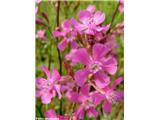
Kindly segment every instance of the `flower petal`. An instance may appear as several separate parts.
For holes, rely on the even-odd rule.
[[[52,32],[52,34],[54,37],[58,37],[63,36],[63,33],[57,30],[56,30]]]
[[[78,15],[79,20],[84,24],[85,24],[89,21],[88,20],[91,16],[92,15],[89,11],[85,10],[81,10]]]
[[[65,51],[64,50],[66,47],[67,43],[67,39],[65,38],[58,44],[58,47],[61,51]]]
[[[112,104],[106,101],[103,105],[103,109],[105,113],[110,113],[112,109]]]
[[[87,79],[87,77],[89,74],[90,73],[88,69],[83,69],[76,71],[75,76],[74,75],[76,83],[80,86],[83,86],[85,82]]]
[[[97,111],[94,107],[90,107],[87,112],[89,117],[97,117],[98,116],[98,112]]]
[[[51,78],[50,73],[50,72],[46,66],[44,65],[42,65],[41,68],[42,71],[45,72],[45,73],[47,77],[47,79],[50,79]]]
[[[81,87],[80,91],[83,95],[88,96],[89,96],[90,87],[87,85],[85,85]]]
[[[105,61],[103,64],[104,65],[103,68],[104,70],[108,72],[108,73],[112,75],[116,73],[117,69],[117,62],[115,58],[113,57],[111,57],[106,60]]]
[[[96,106],[100,104],[102,101],[106,99],[104,95],[103,95],[98,92],[92,92],[91,95],[92,100],[94,105]]]
[[[86,10],[92,13],[94,13],[96,9],[97,8],[93,5],[89,5]]]
[[[96,33],[91,29],[87,28],[84,32],[89,35],[94,35]]]
[[[84,111],[83,107],[80,106],[76,111],[75,114],[77,118],[78,116],[79,120],[83,119],[81,120],[85,119],[84,118],[85,111]]]
[[[60,92],[61,88],[61,85],[54,85],[56,91],[58,95],[58,98],[61,99],[62,95],[61,94],[61,90]]]
[[[41,99],[43,104],[49,104],[50,103],[52,98],[52,94],[51,94],[47,92],[47,93],[42,94]]]
[[[79,99],[79,94],[76,92],[72,91],[68,91],[66,94],[66,96],[70,101],[78,103],[80,102]]]
[[[112,85],[112,89],[115,89],[117,85],[118,85],[123,81],[123,77],[119,77],[118,79],[114,80],[113,84]]]
[[[88,28],[88,26],[83,24],[78,23],[73,17],[71,20],[72,25],[77,29],[75,30],[82,31]]]
[[[72,49],[77,49],[78,46],[76,42],[75,41],[72,41],[70,42],[71,46]]]
[[[56,118],[57,116],[56,117],[56,112],[52,109],[49,110],[44,113],[46,118]]]
[[[99,27],[101,26],[96,27],[96,30],[97,32],[106,31],[109,29],[110,25],[105,25],[107,26],[103,26]]]
[[[98,25],[102,23],[105,19],[105,14],[100,11],[97,11],[94,15],[93,19],[94,19],[95,24]]]
[[[90,61],[90,59],[86,49],[85,48],[81,48],[77,50],[76,50],[71,54],[71,58],[73,62],[74,63],[78,63],[78,62],[82,64],[88,65]]]
[[[92,53],[94,60],[99,60],[103,57],[109,52],[109,48],[106,47],[102,44],[98,43],[94,45],[92,51]]]
[[[100,88],[104,88],[104,87],[108,86],[108,85],[110,81],[110,77],[108,75],[101,71],[100,71],[96,73],[94,77],[95,77],[95,81],[96,85]]]
[[[60,75],[58,71],[54,68],[52,70],[52,79],[53,81],[60,80]]]
[[[68,30],[69,29],[71,24],[70,25],[70,21],[66,19],[67,20],[63,20],[65,21],[61,24],[62,29],[64,30]]]
[[[36,79],[36,87],[40,89],[41,88],[42,88],[45,83],[46,79],[39,77]]]

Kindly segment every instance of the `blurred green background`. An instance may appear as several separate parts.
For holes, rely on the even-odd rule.
[[[37,39],[36,40],[36,77],[40,76],[44,76],[44,73],[40,70],[40,66],[44,63],[47,67],[50,60],[51,62],[51,69],[53,66],[59,69],[58,55],[57,52],[56,47],[53,41],[54,41],[52,35],[51,37],[50,31],[54,30],[56,26],[56,18],[55,1],[42,1],[38,6],[38,12],[36,16],[36,18],[40,18],[42,20],[47,24],[47,23],[40,13],[45,12],[49,19],[50,26],[49,30],[45,27],[41,25],[36,24],[36,32],[39,30],[44,29],[46,30],[46,34],[47,40],[45,41]],[[61,1],[60,6],[60,23],[65,19],[69,19],[73,17],[77,19],[77,15],[79,11],[79,10],[88,8],[86,7],[91,4],[96,6],[96,9],[102,11],[106,14],[106,18],[104,24],[109,24],[111,20],[115,10],[118,3],[117,1],[95,1],[92,0],[88,1],[69,1],[67,2]],[[119,46],[117,50],[118,68],[118,73],[111,78],[114,80],[119,76],[124,76],[124,45],[123,36],[117,36],[116,39]],[[101,115],[101,120],[123,120],[124,118],[124,104],[118,104],[118,103],[114,105],[113,106],[111,114],[107,115],[105,114]],[[54,108],[58,114],[59,104],[59,103],[58,99],[54,98],[54,102],[46,106],[47,105],[42,105],[40,99],[36,97],[36,117],[40,117],[43,118],[44,116],[43,114],[47,109],[52,108]],[[118,12],[115,17],[113,24],[114,26],[118,23],[123,22],[124,16],[125,15],[119,12]],[[70,103],[67,103],[62,106],[67,109],[68,108],[69,110],[70,106]],[[118,85],[118,89],[123,90],[124,88],[123,84],[119,86]],[[62,74],[62,75],[66,75],[66,71],[63,67]],[[85,116],[85,120],[96,120],[96,118],[90,119],[86,117]],[[66,51],[65,51],[62,56],[66,53],[68,52]],[[64,59],[63,56],[62,59]]]

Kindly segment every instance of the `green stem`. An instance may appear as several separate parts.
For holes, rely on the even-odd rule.
[[[56,46],[58,54],[59,66],[59,70],[61,76],[62,74],[62,60],[60,50],[59,51],[57,44]],[[59,25],[59,20],[60,6],[60,1],[58,0],[57,3],[58,1],[57,9],[57,13],[56,18],[57,28]],[[61,99],[60,101],[60,111],[59,111],[62,116],[62,107],[63,103]],[[56,44],[58,42],[58,38],[56,38]]]
[[[119,1],[118,3],[115,10],[113,14],[113,17],[112,17],[109,30],[107,31],[107,35],[109,33],[112,28],[113,24],[113,23],[115,19],[116,14],[117,14],[120,3]]]

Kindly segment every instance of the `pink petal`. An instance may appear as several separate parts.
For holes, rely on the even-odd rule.
[[[94,45],[92,49],[92,53],[94,60],[98,60],[105,56],[109,51],[109,49],[102,44],[98,43]]]
[[[79,31],[82,31],[88,28],[88,26],[83,24],[78,23],[73,17],[71,20],[72,25]]]
[[[73,91],[69,91],[69,93],[68,91],[66,95],[67,97],[70,101],[78,103],[79,101],[80,103],[79,98],[79,94],[78,93]]]
[[[112,58],[108,58],[104,63],[103,69],[107,71],[108,73],[112,75],[116,73],[117,69],[117,62],[115,58],[111,57]]]
[[[60,80],[60,75],[58,71],[54,68],[52,70],[52,78],[54,81],[59,80]]]
[[[52,96],[50,93],[46,93],[42,95],[41,98],[43,104],[49,104],[51,102]]]
[[[85,112],[83,108],[83,107],[80,106],[76,111],[75,113],[76,115],[79,119],[77,120],[83,120]]]
[[[108,102],[105,102],[103,106],[103,109],[105,113],[110,113],[112,109],[112,104]]]
[[[62,98],[61,91],[61,85],[54,85],[55,89],[58,94],[58,98],[61,99]]]
[[[84,32],[89,35],[94,35],[96,33],[91,29],[87,28]]]
[[[78,63],[78,62],[82,64],[86,64],[85,65],[89,64],[90,60],[87,50],[85,48],[81,48],[77,50],[72,54],[71,53],[72,57],[71,55],[72,60],[74,63]]]
[[[124,11],[124,5],[120,5],[119,8],[118,8],[121,13],[125,12]]]
[[[78,26],[76,26],[76,29],[80,32],[84,31],[88,29],[88,26],[83,24],[78,24]],[[88,31],[85,32],[88,33]]]
[[[92,13],[94,13],[96,9],[97,8],[93,5],[89,5],[86,10]]]
[[[73,61],[74,63],[73,58],[74,54],[76,53],[78,49],[71,49],[70,53],[65,56],[66,61],[67,60],[71,60],[73,64]],[[74,64],[76,64],[75,62]]]
[[[46,66],[44,65],[42,65],[41,68],[42,71],[45,72],[45,73],[47,77],[47,79],[50,79],[51,78],[50,73],[50,72]]]
[[[36,35],[36,38],[44,39],[45,37],[45,30],[39,30]]]
[[[96,27],[96,30],[97,32],[106,31],[109,29],[110,25],[105,25],[107,26],[100,26]]]
[[[104,87],[108,86],[108,85],[110,81],[110,77],[108,75],[101,71],[97,72],[94,76],[95,76],[95,81],[96,85],[100,88],[104,88]]]
[[[52,109],[49,110],[44,113],[46,118],[56,118],[57,116],[56,117],[56,112]]]
[[[114,95],[114,101],[119,102],[121,102],[123,100],[124,96],[124,92],[122,91],[113,91],[112,95],[113,93]]]
[[[74,41],[69,42],[71,43],[71,48],[73,49],[77,49],[78,47],[77,43]]]
[[[36,97],[40,97],[41,95],[41,90],[36,90]]]
[[[99,105],[102,101],[106,99],[104,95],[103,95],[98,92],[94,92],[91,94],[92,100],[95,106]]]
[[[92,15],[89,11],[85,10],[81,10],[78,15],[79,20],[84,24],[85,24],[89,21],[88,20],[91,16]]]
[[[37,88],[41,88],[44,84],[46,80],[46,79],[39,77],[36,79],[36,84]]]
[[[65,51],[64,50],[66,47],[67,43],[67,39],[65,38],[58,44],[58,47],[61,51]]]
[[[63,33],[57,30],[56,30],[52,32],[52,34],[54,37],[58,37],[63,36]]]
[[[113,84],[112,85],[112,89],[115,89],[117,85],[118,85],[123,81],[123,77],[119,77],[118,79],[114,80]]]
[[[76,72],[74,77],[76,82],[79,86],[83,86],[85,82],[87,79],[87,77],[89,74],[90,73],[89,70],[85,69],[83,69],[76,71]]]
[[[88,96],[89,96],[90,87],[87,85],[85,85],[81,87],[80,91],[83,95]]]
[[[94,107],[90,107],[87,112],[89,117],[97,117],[98,115],[98,113]]]
[[[75,27],[78,26],[79,23],[75,20],[77,19],[71,18],[71,20],[70,20],[72,25]]]
[[[70,21],[66,19],[66,21],[65,19],[61,26],[63,30],[66,30],[70,28]]]
[[[95,24],[98,25],[102,23],[105,19],[105,14],[100,11],[97,11],[94,15],[93,19],[94,19]]]

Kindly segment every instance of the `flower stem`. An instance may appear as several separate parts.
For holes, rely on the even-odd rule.
[[[57,50],[58,54],[59,66],[59,72],[61,76],[62,74],[62,60],[60,50],[58,49],[57,43],[56,45]],[[57,28],[59,25],[59,20],[60,6],[60,1],[58,0],[57,3],[57,13],[56,18]],[[62,106],[63,104],[61,99],[60,101],[60,111],[59,111],[62,116]],[[56,43],[58,42],[58,38],[56,38]]]
[[[113,24],[113,23],[115,19],[116,14],[117,14],[120,3],[119,1],[118,3],[115,10],[113,14],[113,17],[112,17],[109,30],[107,31],[107,35],[109,33],[112,28]]]

